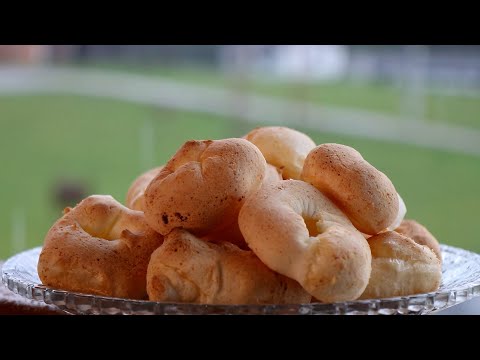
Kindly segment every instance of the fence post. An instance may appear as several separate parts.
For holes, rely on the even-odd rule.
[[[27,228],[25,209],[22,207],[18,207],[13,210],[11,219],[12,223],[11,242],[11,251],[15,254],[26,249],[26,226]]]
[[[231,45],[233,50],[232,57],[233,67],[230,68],[229,78],[231,85],[232,95],[231,99],[232,113],[232,127],[233,131],[236,136],[243,136],[247,127],[245,119],[248,111],[248,94],[250,82],[250,76],[253,52],[253,47],[248,45]]]
[[[427,109],[427,99],[428,63],[428,47],[423,45],[406,45],[404,48],[404,79],[402,107],[407,116],[413,120],[422,121],[426,121]]]

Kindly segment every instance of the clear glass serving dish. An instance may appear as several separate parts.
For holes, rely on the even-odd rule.
[[[193,314],[257,314],[344,315],[393,315],[426,314],[458,304],[480,295],[480,255],[458,248],[442,245],[443,263],[443,276],[441,286],[437,292],[417,295],[384,299],[367,300],[325,304],[321,303],[282,305],[207,305],[183,303],[165,303],[105,297],[71,292],[50,288],[42,285],[37,274],[37,263],[41,248],[39,247],[19,253],[6,261],[2,269],[2,282],[12,291],[26,298],[44,302],[58,307],[67,313],[74,314],[126,314],[141,315],[145,314],[170,315]]]

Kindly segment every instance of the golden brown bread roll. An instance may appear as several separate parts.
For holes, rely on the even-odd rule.
[[[237,219],[234,224],[227,227],[221,227],[220,230],[210,233],[202,238],[203,240],[210,241],[215,243],[219,243],[227,241],[236,245],[240,248],[245,250],[249,249],[239,228]],[[262,185],[263,186],[278,182],[282,180],[281,172],[273,165],[267,163],[266,166],[265,176],[263,180]]]
[[[151,253],[162,243],[163,237],[148,227],[145,221],[143,212],[129,209],[119,203],[110,196],[94,195],[85,199],[72,209],[66,208],[64,214],[51,228],[47,234],[38,262],[38,273],[43,285],[70,291],[108,296],[138,299],[146,299],[146,272]]]
[[[398,200],[399,204],[399,209],[396,217],[392,224],[389,225],[386,230],[389,231],[394,231],[402,222],[403,221],[406,214],[407,210],[405,203],[401,196],[397,193]]]
[[[371,253],[367,242],[361,233],[355,229],[349,220],[330,200],[314,187],[304,182],[296,180],[285,180],[278,183],[263,187],[247,199],[239,215],[239,225],[246,241],[255,254],[271,269],[297,281],[313,296],[323,302],[330,302],[354,300],[361,295],[367,285],[371,269]]]
[[[135,210],[144,211],[144,193],[146,188],[150,182],[160,171],[164,167],[162,166],[148,170],[136,178],[131,185],[127,192],[125,204],[128,208]]]
[[[245,139],[226,139],[225,140],[191,141],[186,142],[169,161],[156,177],[151,181],[145,192],[145,211],[146,219],[151,227],[160,233],[165,235],[175,228],[184,228],[198,236],[202,236],[222,231],[234,226],[237,220],[239,211],[247,196],[261,186],[265,173],[266,162],[259,149]]]
[[[311,296],[296,282],[272,271],[267,267],[250,251],[241,250],[233,244],[225,242],[218,245],[202,241],[193,235],[182,229],[174,229],[166,236],[163,245],[152,254],[147,274],[147,290],[151,301],[199,303],[204,304],[264,304],[309,303]]]
[[[442,261],[442,257],[440,245],[436,238],[422,225],[414,220],[403,220],[401,224],[395,231],[405,236],[410,238],[420,245],[424,245],[430,248],[436,255],[440,261]]]
[[[323,144],[318,146],[309,153],[305,161],[301,178],[318,189],[335,203],[349,218],[355,227],[363,233],[373,235],[385,229],[393,223],[399,213],[399,198],[394,186],[387,176],[368,163],[359,152],[348,146],[337,144]]]
[[[263,181],[263,185],[272,184],[272,183],[276,183],[282,180],[282,176],[280,170],[274,166],[270,164],[267,163],[266,166],[265,176]]]
[[[210,242],[217,243],[228,242],[236,245],[241,249],[245,250],[249,249],[239,228],[238,223],[238,217],[234,222],[229,224],[226,226],[222,226],[218,229],[212,232],[207,235],[200,237],[202,240]]]
[[[418,244],[413,240],[394,231],[387,231],[371,237],[368,241],[372,254],[372,273],[367,287],[361,296],[360,299],[385,298],[432,292],[439,288],[442,274],[440,261],[432,250],[426,246]]]
[[[272,127],[260,127],[253,130],[244,137],[257,146],[260,150],[268,163],[273,165],[281,171],[284,179],[300,179],[300,175],[303,167],[304,160],[308,154],[316,145],[312,139],[305,134],[293,129],[286,127],[270,126]]]

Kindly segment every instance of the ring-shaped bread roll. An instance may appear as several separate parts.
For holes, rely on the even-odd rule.
[[[367,162],[358,151],[348,146],[339,144],[327,143],[318,146],[309,153],[305,161],[301,177],[303,181],[313,185],[334,202],[349,218],[355,227],[363,233],[373,235],[388,228],[395,220],[399,212],[399,198],[394,186],[387,176]]]
[[[263,187],[247,199],[239,215],[240,228],[248,245],[261,260],[272,270],[296,280],[314,297],[323,302],[330,302],[354,300],[360,296],[367,285],[371,269],[371,256],[368,244],[362,234],[354,228],[350,221],[330,200],[314,187],[304,182],[296,180],[284,180],[278,183]]]
[[[386,231],[394,231],[402,222],[403,221],[406,214],[407,210],[405,203],[402,197],[397,193],[399,208],[397,215],[395,219],[391,225],[387,227]]]
[[[131,185],[127,192],[125,204],[128,208],[135,210],[144,211],[144,194],[145,190],[153,178],[159,173],[163,166],[161,166],[149,170],[145,172],[136,178]]]
[[[280,170],[276,167],[272,165],[267,163],[266,166],[265,176],[263,181],[263,185],[266,185],[279,182],[279,181],[283,180],[282,177]]]
[[[66,208],[62,217],[58,219],[48,232],[38,261],[38,274],[44,285],[64,290],[98,295],[136,299],[143,299],[147,298],[146,285],[146,273],[150,256],[155,249],[162,244],[163,237],[149,228],[145,221],[143,212],[128,209],[110,196],[104,195],[93,195],[83,200],[72,209]]]
[[[272,126],[270,127],[260,127],[253,130],[244,137],[257,146],[260,150],[268,163],[273,165],[280,170],[284,179],[300,179],[300,175],[302,171],[304,161],[309,152],[316,146],[315,142],[305,134],[296,130],[286,127],[280,127]]]
[[[168,234],[173,228],[184,228],[198,236],[202,236],[217,232],[232,226],[236,223],[239,212],[247,196],[261,186],[265,173],[266,162],[260,151],[251,143],[243,139],[234,138],[225,140],[189,141],[184,144],[150,183],[145,192],[144,210],[147,221],[152,228],[164,235]]]
[[[295,281],[272,271],[266,266],[250,251],[241,250],[233,244],[226,242],[215,244],[203,241],[183,229],[174,229],[165,238],[164,244],[155,251],[152,255],[147,274],[147,288],[150,300],[157,301],[197,303],[204,304],[265,304],[306,303],[310,302],[311,296]]]

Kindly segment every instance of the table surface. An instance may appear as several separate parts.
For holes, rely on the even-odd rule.
[[[460,304],[451,307],[444,310],[438,311],[431,315],[480,315],[480,297],[477,297],[470,300]]]

